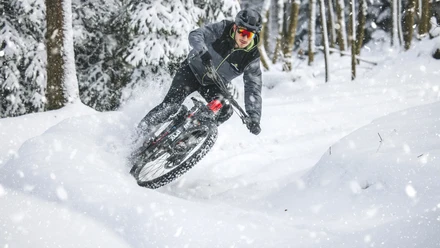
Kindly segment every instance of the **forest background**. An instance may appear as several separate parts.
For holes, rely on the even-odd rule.
[[[261,60],[264,70],[279,70],[295,74],[295,61],[307,61],[309,66],[314,66],[314,54],[323,52],[327,58],[329,53],[336,52],[352,57],[351,78],[356,79],[356,67],[362,59],[360,52],[363,45],[372,40],[380,42],[384,35],[389,36],[393,47],[402,51],[409,50],[413,41],[428,36],[428,32],[436,27],[440,14],[440,2],[425,0],[376,0],[372,1],[316,0],[249,0],[245,1],[229,0],[218,1],[210,0],[92,0],[7,0],[0,8],[0,118],[10,117],[60,108],[71,102],[79,100],[98,111],[108,111],[115,110],[132,98],[137,90],[148,85],[169,83],[176,69],[187,54],[190,48],[186,37],[191,30],[208,23],[233,18],[240,8],[250,7],[260,11],[265,20],[259,48],[262,55]],[[326,69],[326,81],[331,81],[331,71]]]

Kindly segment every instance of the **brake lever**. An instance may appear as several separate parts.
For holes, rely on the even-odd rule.
[[[211,78],[218,87],[221,88],[222,91],[227,92],[228,92],[226,86],[219,76],[211,62],[211,65],[206,66],[207,76]]]
[[[210,78],[215,81],[218,82],[218,76],[216,72],[215,71],[214,67],[212,63],[212,62],[211,60],[211,64],[207,66],[206,67],[207,73]]]

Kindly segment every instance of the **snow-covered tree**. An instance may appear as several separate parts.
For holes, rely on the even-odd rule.
[[[75,55],[80,91],[81,101],[99,111],[113,110],[118,107],[121,95],[121,90],[126,84],[126,77],[128,69],[120,53],[121,49],[128,44],[128,40],[123,36],[126,19],[126,12],[123,1],[111,0],[72,0],[75,47]]]
[[[0,117],[5,117],[21,115],[26,113],[42,111],[44,108],[44,89],[46,85],[46,55],[44,46],[45,6],[43,0],[12,0],[4,1],[0,6],[0,108]]]
[[[183,0],[179,1],[171,0],[149,0],[140,2],[132,2],[127,9],[129,17],[126,39],[129,40],[124,56],[125,60],[133,69],[130,75],[129,83],[127,87],[132,88],[153,83],[160,83],[166,80],[170,82],[170,77],[188,54],[190,46],[187,38],[190,31],[207,22],[217,21],[226,18],[232,20],[239,8],[238,1],[233,0],[217,1],[207,0],[203,1]],[[122,97],[124,101],[131,94],[127,94]]]
[[[228,19],[233,20],[233,19],[240,9],[240,4],[239,0],[194,0],[195,6],[201,10],[199,18],[199,24],[203,24],[220,21],[224,19]]]
[[[158,76],[173,72],[185,57],[189,50],[189,44],[187,38],[189,32],[195,28],[200,14],[200,9],[196,8],[191,1],[180,1],[168,0],[164,1],[152,0],[129,5],[127,10],[129,14],[129,24],[127,28],[129,41],[125,56],[125,60],[135,69],[131,75],[130,84],[135,85],[149,83],[155,78],[161,78]]]

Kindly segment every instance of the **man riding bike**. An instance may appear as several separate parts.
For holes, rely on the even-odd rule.
[[[262,18],[257,11],[250,9],[240,10],[234,22],[226,20],[216,23],[210,24],[192,31],[189,35],[189,42],[192,48],[187,59],[182,64],[175,75],[169,90],[162,103],[151,110],[140,122],[139,127],[146,135],[150,134],[154,126],[164,121],[169,116],[161,116],[160,113],[166,108],[175,105],[180,106],[188,95],[197,90],[208,102],[222,94],[220,90],[209,77],[206,68],[212,66],[223,79],[231,85],[231,80],[243,74],[245,95],[245,108],[250,120],[247,126],[251,133],[257,135],[261,132],[260,124],[262,104],[261,93],[262,83],[260,65],[260,56],[257,46],[262,25]],[[233,112],[232,107],[228,106],[222,108],[216,120],[218,125],[229,119]]]

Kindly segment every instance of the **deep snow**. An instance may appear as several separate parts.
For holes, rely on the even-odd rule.
[[[129,152],[133,128],[146,112],[161,100],[167,89],[153,86],[138,93],[138,97],[116,112],[99,113],[77,103],[59,110],[0,120],[0,247],[286,247],[440,247],[440,102],[440,62],[430,57],[434,40],[423,40],[408,52],[395,51],[379,44],[367,46],[362,55],[380,63],[377,67],[361,63],[357,81],[350,81],[350,58],[333,54],[331,58],[332,81],[324,84],[323,58],[318,57],[313,68],[295,59],[295,70],[290,75],[275,71],[264,73],[262,133],[258,136],[251,135],[236,116],[220,127],[219,137],[212,151],[195,167],[176,181],[160,189],[152,190],[139,187],[129,173],[129,166],[125,158]]]

